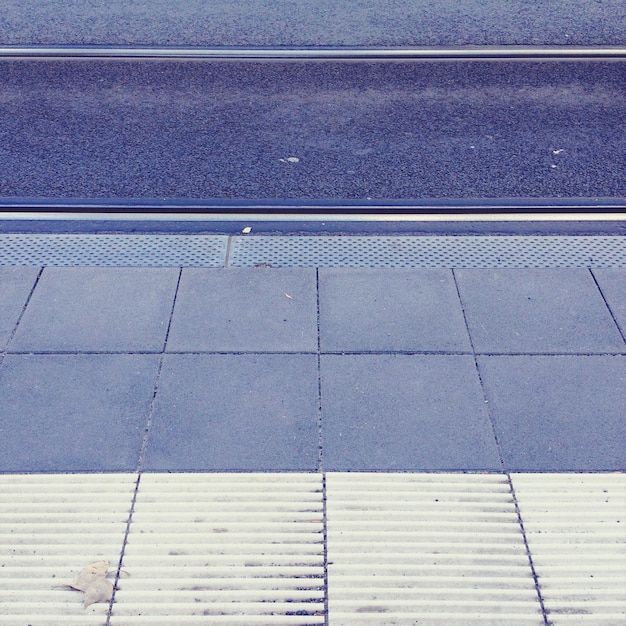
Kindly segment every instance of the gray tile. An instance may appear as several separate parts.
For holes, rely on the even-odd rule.
[[[316,270],[306,269],[279,269],[255,268],[251,269],[184,269],[182,276],[167,349],[173,351],[317,351]]]
[[[503,270],[457,270],[456,274],[470,333],[477,352],[498,353],[543,353],[556,352],[571,353],[618,352],[624,350],[624,344],[590,272],[584,269],[507,269]]]
[[[317,364],[315,355],[166,355],[155,406],[155,413],[147,450],[145,468],[150,470],[317,470],[319,445],[318,436]]]
[[[446,470],[469,469],[500,470],[499,457],[472,356],[458,355],[323,355],[321,364],[322,384],[322,418],[324,465],[325,470]]]
[[[626,269],[595,269],[593,273],[607,302],[612,314],[621,330],[622,335],[626,337]]]
[[[63,268],[45,268],[9,349],[15,351],[160,351],[163,347],[178,278],[178,270],[174,268]]]
[[[569,356],[487,356],[479,358],[479,365],[507,471],[555,471],[626,470],[626,356]]]
[[[137,468],[143,435],[153,392],[159,357],[155,355],[7,355],[0,367],[0,472],[87,471],[131,471]]]
[[[319,274],[320,294],[320,338],[322,351],[470,351],[471,348],[452,274],[449,270],[321,269]]]
[[[14,267],[2,266],[0,270],[0,352],[4,349],[14,329],[39,272],[39,267]]]

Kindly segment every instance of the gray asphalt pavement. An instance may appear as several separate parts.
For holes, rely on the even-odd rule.
[[[180,62],[8,61],[0,65],[0,197],[352,198],[505,197],[617,197],[626,195],[626,106],[623,96],[626,68],[623,63],[548,62],[544,63],[391,63]]]
[[[230,46],[443,46],[470,45],[622,45],[626,29],[626,4],[612,0],[537,0],[530,2],[503,0],[445,0],[435,3],[424,0],[346,0],[339,2],[328,0],[241,0],[237,2],[218,0],[207,2],[203,0],[155,0],[144,2],[124,0],[5,0],[0,11],[0,42],[4,44],[76,44]]]

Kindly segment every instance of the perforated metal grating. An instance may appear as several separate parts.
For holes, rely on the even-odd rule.
[[[299,268],[322,267],[390,268],[613,268],[626,267],[626,238],[622,236],[236,236],[230,237],[217,235],[0,235],[0,265],[167,267],[247,267],[262,266]]]
[[[626,238],[617,236],[442,236],[352,237],[348,236],[284,237],[259,236],[233,238],[229,264],[238,267],[265,265],[275,267],[355,267],[378,268],[528,268],[589,267],[600,268],[623,267],[626,263]]]
[[[0,265],[77,266],[176,267],[223,267],[227,244],[227,236],[147,235],[32,235],[0,235]]]

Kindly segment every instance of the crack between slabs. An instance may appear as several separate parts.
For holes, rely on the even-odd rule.
[[[534,562],[528,541],[522,516],[515,490],[510,473],[506,472],[507,481],[514,505],[518,523],[524,544],[526,554],[534,583],[534,587],[543,617],[544,626],[551,626],[552,623],[548,620],[548,616],[541,590],[539,581]]]
[[[506,469],[502,449],[496,431],[494,418],[491,407],[489,403],[477,360],[477,356],[468,324],[459,287],[454,269],[451,269],[465,324],[472,350],[475,369],[479,382],[492,432],[495,442],[501,466],[501,471],[506,477],[509,488],[514,505],[518,524],[524,544],[526,555],[533,580],[535,592],[540,606],[544,626],[552,626],[548,620],[546,610],[532,556],[528,542],[519,505],[511,478],[510,474]]]
[[[109,605],[105,626],[110,626],[113,615],[113,607],[115,603],[117,590],[122,571],[122,567],[129,534],[130,532],[142,474],[142,469],[153,419],[154,407],[159,385],[167,343],[172,323],[174,311],[182,275],[182,268],[179,268],[178,278],[173,299],[168,323],[155,379],[153,391],[148,410],[148,415],[140,450],[137,468],[137,476],[128,518],[126,524],[125,532],[115,577],[113,593]]]
[[[6,342],[5,353],[9,353],[9,346],[13,339],[22,320],[28,306],[33,296],[35,290],[37,286],[40,281],[42,274],[45,268],[41,266],[35,279],[32,287],[28,295],[20,313],[11,333]]]
[[[226,243],[226,247],[224,255],[224,269],[228,269],[230,266],[230,259],[232,247],[232,242],[233,238],[232,235],[228,235]]]
[[[318,471],[321,475],[322,483],[322,509],[323,531],[323,565],[324,587],[324,622],[325,626],[329,626],[329,614],[328,605],[329,601],[328,586],[328,543],[327,520],[327,500],[326,477],[324,470],[323,434],[322,429],[322,398],[321,375],[321,341],[320,318],[320,300],[319,277],[319,268],[316,268],[316,302],[317,324],[317,362],[318,404]]]
[[[595,284],[612,319],[618,332],[622,338],[622,339],[626,344],[626,336],[620,327],[612,309],[606,298],[604,293],[594,273],[593,268],[588,268],[590,274]]]
[[[316,312],[317,334],[317,350],[316,354],[317,366],[317,415],[318,437],[318,462],[317,471],[322,473],[324,468],[323,459],[323,453],[322,410],[321,366],[321,342],[320,319],[320,300],[319,277],[319,269],[316,267]]]
[[[120,556],[117,564],[115,577],[113,585],[113,593],[108,606],[106,621],[104,626],[111,626],[111,620],[113,616],[113,607],[115,603],[118,586],[122,571],[122,566],[129,535],[131,527],[141,479],[141,473],[137,472],[134,490],[132,495],[129,514],[126,522],[126,526],[123,540],[120,552]]]
[[[494,439],[498,455],[502,474],[505,473],[505,465],[502,451],[495,427],[495,423],[482,378],[477,360],[477,356],[468,323],[456,275],[454,269],[451,269],[452,274],[467,333],[471,347],[473,360],[476,374],[478,379],[491,430],[492,435]]]
[[[325,626],[329,626],[329,593],[328,558],[328,539],[327,516],[327,497],[326,474],[322,471],[322,503],[323,509],[322,513],[323,525],[323,540],[324,590],[324,622]]]

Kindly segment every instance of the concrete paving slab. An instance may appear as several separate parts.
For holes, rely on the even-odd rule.
[[[318,426],[317,364],[315,355],[166,355],[156,400],[154,418],[149,438],[144,468],[148,470],[315,470],[318,466],[319,445]]]
[[[593,274],[599,285],[600,289],[619,328],[623,337],[626,337],[626,269],[619,269],[599,269],[593,270]]]
[[[162,351],[175,294],[179,271],[175,268],[45,268],[10,346],[11,351]]]
[[[0,352],[4,350],[14,330],[18,320],[39,273],[39,267],[0,267]]]
[[[596,353],[624,351],[624,343],[590,272],[584,269],[505,269],[501,270],[457,270],[456,275],[462,302],[475,351],[486,353]]]
[[[622,356],[487,356],[477,358],[506,469],[513,471],[549,471],[626,470],[626,357]]]
[[[531,3],[513,3],[506,0],[466,0],[461,3],[451,0],[444,0],[434,3],[423,0],[396,0],[392,3],[376,0],[303,0],[287,3],[270,0],[214,0],[207,2],[200,0],[152,0],[148,3],[138,3],[131,0],[75,0],[70,3],[54,0],[4,0],[0,39],[4,44],[62,44],[256,46],[390,46],[493,45],[618,45],[623,43],[623,33],[626,28],[626,11],[621,3],[610,0],[536,0]]]
[[[457,469],[500,470],[498,452],[472,357],[459,355],[321,355],[322,418],[324,469],[330,471],[353,470],[453,470]]]
[[[317,351],[317,324],[316,275],[314,270],[256,268],[252,269],[184,269],[178,294],[167,347],[168,351]]]
[[[132,471],[137,467],[158,365],[158,355],[7,355],[0,366],[0,472],[119,471]]]
[[[426,351],[471,352],[471,347],[452,273],[448,270],[383,270],[351,269],[321,269],[319,273],[320,307],[320,339],[322,351]]]

